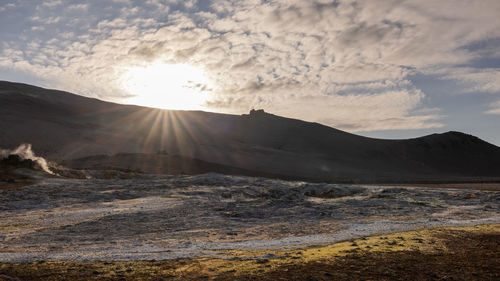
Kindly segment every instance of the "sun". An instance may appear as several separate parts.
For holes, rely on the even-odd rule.
[[[203,105],[206,101],[211,87],[209,80],[201,69],[187,64],[174,64],[154,63],[147,65],[130,67],[126,68],[121,80],[122,87],[133,96],[125,101],[127,103],[158,108],[178,110],[197,110],[204,109]]]

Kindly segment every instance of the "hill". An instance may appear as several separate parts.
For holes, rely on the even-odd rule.
[[[500,179],[500,148],[476,137],[458,132],[449,132],[402,140],[387,140],[362,137],[319,124],[281,117],[257,110],[240,116],[199,111],[174,111],[111,103],[84,97],[61,91],[51,90],[23,84],[0,81],[0,148],[13,148],[22,143],[31,143],[35,152],[50,160],[80,168],[96,168],[109,166],[163,173],[194,173],[211,171],[236,174],[259,175],[319,181],[354,182],[429,182],[458,181],[492,181]],[[158,168],[150,163],[168,163]]]

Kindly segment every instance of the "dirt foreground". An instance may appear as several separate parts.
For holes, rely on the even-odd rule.
[[[403,232],[362,238],[333,244],[326,246],[284,251],[256,251],[228,250],[221,253],[219,257],[213,257],[156,261],[126,261],[84,262],[61,261],[18,263],[0,263],[0,280],[162,280],[368,280],[500,280],[500,224],[469,227],[455,227]]]

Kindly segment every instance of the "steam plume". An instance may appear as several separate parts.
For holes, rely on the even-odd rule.
[[[22,159],[27,159],[31,160],[35,162],[46,172],[50,174],[54,174],[53,173],[49,168],[47,162],[44,158],[36,156],[32,150],[31,145],[32,144],[21,144],[16,148],[12,150],[4,149],[0,149],[0,159],[6,158],[10,155],[17,155]]]

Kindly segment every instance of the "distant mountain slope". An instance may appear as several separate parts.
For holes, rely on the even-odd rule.
[[[268,174],[286,177],[330,181],[383,182],[440,181],[500,178],[500,148],[473,136],[457,132],[450,132],[403,140],[385,140],[362,137],[319,124],[281,117],[259,111],[255,111],[241,116],[194,111],[172,111],[127,105],[121,105],[83,97],[65,92],[45,89],[29,85],[0,81],[0,147],[11,148],[23,143],[31,143],[36,152],[52,160],[69,162],[81,167],[85,161],[76,159],[97,155],[112,155],[120,153],[138,153],[178,156],[194,159],[185,163],[210,163],[231,173],[254,171],[256,175]],[[135,158],[151,161],[151,156]],[[141,166],[136,160],[131,165]],[[203,171],[210,166],[204,165]]]

